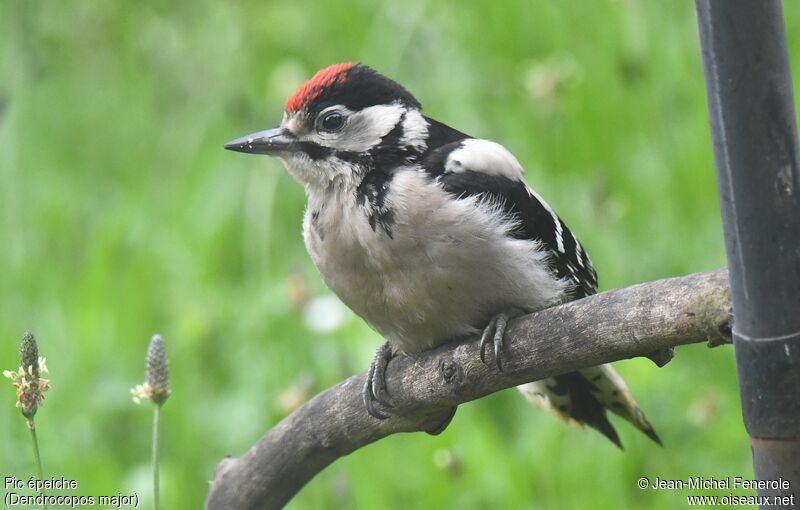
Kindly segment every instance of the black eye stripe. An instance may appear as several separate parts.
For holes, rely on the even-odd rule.
[[[306,154],[309,158],[315,161],[329,157],[334,151],[327,147],[322,146],[316,143],[304,141],[298,143],[300,147],[302,152]]]

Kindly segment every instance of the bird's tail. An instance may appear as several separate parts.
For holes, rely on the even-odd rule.
[[[602,365],[518,386],[519,391],[532,403],[549,411],[565,421],[573,421],[581,425],[588,425],[598,430],[622,449],[622,444],[616,431],[608,419],[607,409],[627,420],[661,446],[661,441],[638,405],[633,399],[624,381],[609,364]]]

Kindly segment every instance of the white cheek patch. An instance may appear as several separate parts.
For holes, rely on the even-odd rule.
[[[392,104],[390,105],[375,105],[351,114],[344,129],[338,133],[321,135],[317,143],[340,151],[365,152],[379,144],[382,138],[392,130],[399,122],[406,109],[402,104]]]
[[[462,142],[461,147],[451,152],[446,160],[445,167],[445,172],[457,172],[470,171],[479,172],[489,175],[501,176],[515,180],[523,180],[523,169],[518,160],[503,146],[495,142],[479,139],[467,139]]]

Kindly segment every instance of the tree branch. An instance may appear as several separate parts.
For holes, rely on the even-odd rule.
[[[380,422],[365,412],[361,394],[367,373],[355,375],[318,395],[281,421],[242,457],[223,459],[218,466],[206,502],[206,509],[249,509],[278,508],[285,504],[315,475],[335,460],[379,439],[398,432],[427,431],[435,430],[455,406],[516,385],[608,362],[640,356],[650,357],[659,366],[670,359],[664,353],[674,346],[708,340],[710,346],[730,342],[731,318],[727,270],[719,270],[677,278],[666,279],[606,292],[519,318],[509,324],[502,373],[497,370],[491,357],[485,365],[479,358],[479,340],[475,338],[459,343],[450,343],[422,353],[400,356],[392,360],[387,371],[387,388],[395,407],[390,418]]]

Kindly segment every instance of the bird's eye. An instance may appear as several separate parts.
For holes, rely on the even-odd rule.
[[[318,122],[319,129],[323,131],[330,132],[335,132],[339,130],[343,127],[344,123],[344,116],[338,112],[334,111],[323,115]]]

